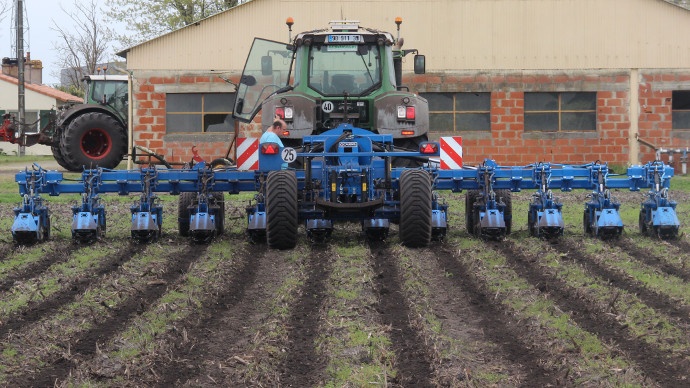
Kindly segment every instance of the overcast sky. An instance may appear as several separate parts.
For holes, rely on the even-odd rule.
[[[74,5],[74,0],[23,0],[25,7],[25,24],[28,19],[29,35],[24,37],[29,47],[25,47],[25,52],[30,51],[31,59],[41,60],[43,65],[43,83],[52,86],[60,81],[53,73],[59,73],[60,69],[57,59],[57,53],[53,48],[58,39],[55,32],[51,29],[54,20],[59,23],[68,23],[72,24],[72,20],[63,12],[62,8],[69,9]],[[4,27],[0,28],[0,38],[3,42],[0,46],[1,50],[0,57],[16,58],[16,52],[12,52],[12,17],[8,14],[2,23]],[[16,0],[7,0],[8,4],[13,5]],[[75,0],[87,4],[90,0]],[[99,2],[103,4],[107,2]]]

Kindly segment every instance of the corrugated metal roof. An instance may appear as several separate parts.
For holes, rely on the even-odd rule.
[[[33,91],[47,96],[55,99],[61,102],[83,102],[83,99],[70,94],[51,87],[46,85],[30,84],[32,83],[25,83],[25,88]],[[4,74],[0,74],[0,80],[18,85],[18,79]]]
[[[161,69],[235,71],[241,70],[254,36],[286,42],[288,33],[284,21],[289,15],[295,19],[293,37],[296,32],[326,27],[330,20],[341,19],[360,20],[362,25],[395,32],[394,18],[401,15],[404,20],[401,30],[406,42],[406,48],[416,48],[427,57],[427,70],[475,69],[480,70],[509,69],[556,69],[689,68],[690,62],[690,11],[663,0],[343,0],[336,2],[309,0],[253,0],[184,28],[126,50],[128,70],[150,70]]]

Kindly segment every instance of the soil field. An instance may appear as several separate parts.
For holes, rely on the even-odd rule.
[[[526,221],[530,192],[513,193],[513,233],[503,241],[485,241],[468,236],[464,223],[464,194],[440,193],[450,205],[447,239],[418,250],[401,246],[395,225],[385,242],[368,242],[356,224],[340,224],[326,244],[311,244],[302,231],[296,249],[281,252],[246,240],[244,210],[250,196],[226,197],[226,233],[207,245],[194,245],[177,234],[177,197],[165,198],[163,238],[149,245],[134,244],[129,237],[129,206],[135,198],[105,196],[108,224],[106,237],[89,246],[74,244],[70,239],[71,205],[79,196],[46,197],[51,210],[51,241],[26,247],[14,245],[11,240],[12,209],[19,196],[4,195],[0,208],[0,347],[0,386],[255,387],[332,387],[641,386],[690,386],[690,239],[683,231],[677,240],[663,241],[639,235],[636,218],[644,193],[617,192],[626,229],[620,240],[603,241],[583,236],[582,217],[586,192],[557,193],[564,203],[566,234],[555,242],[528,237]],[[684,231],[690,218],[690,193],[671,190]]]

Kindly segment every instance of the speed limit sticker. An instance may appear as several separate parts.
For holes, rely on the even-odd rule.
[[[281,156],[283,161],[289,163],[294,162],[296,158],[296,152],[294,148],[288,147],[284,147],[281,153]]]
[[[322,111],[326,113],[330,113],[334,110],[334,106],[333,102],[329,101],[324,101],[322,104]]]

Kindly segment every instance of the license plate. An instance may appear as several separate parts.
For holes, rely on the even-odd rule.
[[[359,35],[337,34],[339,35],[328,35],[328,43],[360,43],[363,41],[361,35],[360,35]]]

